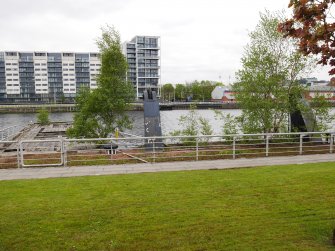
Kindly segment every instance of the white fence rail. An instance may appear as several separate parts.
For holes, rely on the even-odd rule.
[[[259,134],[220,135],[198,136],[178,136],[156,137],[137,137],[109,138],[83,139],[69,139],[61,138],[50,140],[0,141],[0,168],[29,167],[60,166],[108,165],[119,164],[142,163],[150,163],[174,161],[193,161],[223,159],[250,158],[260,157],[283,156],[334,153],[334,138],[335,133],[325,132],[314,132],[312,133],[293,133]]]

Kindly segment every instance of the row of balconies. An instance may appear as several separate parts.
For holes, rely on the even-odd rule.
[[[158,68],[161,67],[157,64],[138,64],[138,67],[141,68]]]
[[[135,48],[135,44],[129,43],[127,45],[127,49],[131,49]]]
[[[141,43],[137,44],[137,48],[141,48],[148,49],[146,48],[153,49],[159,49],[158,45],[157,43],[153,44],[139,44]]]
[[[148,74],[138,73],[138,78],[158,78],[161,77],[157,74]]]
[[[159,55],[157,54],[137,54],[138,58],[159,58]]]

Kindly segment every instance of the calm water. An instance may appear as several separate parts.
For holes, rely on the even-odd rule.
[[[175,110],[171,111],[161,111],[161,117],[162,131],[164,136],[175,130],[181,129],[178,124],[180,115],[185,115],[190,111],[186,110]],[[15,125],[22,124],[27,124],[32,122],[36,122],[36,114],[28,113],[24,113],[22,114],[0,114],[0,128],[3,128]],[[143,111],[133,111],[128,113],[133,120],[133,129],[127,132],[137,135],[142,136],[144,135],[143,115]],[[215,112],[212,110],[197,110],[198,114],[203,117],[209,120],[212,127],[214,131],[214,133],[219,134],[221,133],[221,126],[219,122],[215,118]],[[51,121],[73,121],[73,113],[53,113],[49,115]],[[229,113],[233,115],[238,115],[242,111],[238,110],[221,110],[225,115]]]
[[[179,117],[182,115],[186,115],[190,110],[174,110],[172,111],[161,111],[161,119],[162,129],[163,135],[167,135],[172,131],[180,129],[179,122]],[[28,113],[21,114],[0,114],[0,129],[3,128],[15,125],[23,124],[27,125],[27,124],[32,122],[36,122],[36,114]],[[133,111],[128,113],[133,120],[133,129],[127,132],[135,135],[142,136],[144,135],[143,115],[143,111]],[[197,110],[199,115],[208,119],[212,127],[215,134],[221,134],[221,129],[222,123],[218,120],[215,119],[215,112],[212,110]],[[51,121],[73,121],[73,113],[53,113],[49,115]],[[234,109],[230,110],[219,110],[224,114],[239,115],[241,112],[241,110]],[[330,126],[335,130],[335,123],[332,123]],[[332,110],[333,115],[335,112],[335,107]]]

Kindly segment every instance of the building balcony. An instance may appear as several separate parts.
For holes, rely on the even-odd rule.
[[[147,65],[141,66],[143,65],[140,66],[139,64],[138,68],[148,69],[149,68],[159,69],[161,67],[158,65]]]
[[[128,50],[129,49],[135,49],[135,44],[129,43],[127,45]]]
[[[138,78],[160,78],[160,76],[156,74],[147,74],[144,76],[138,76]]]
[[[145,55],[140,58],[149,59],[159,59],[160,56],[158,55]]]
[[[138,43],[137,48],[144,49],[153,49],[158,50],[159,48],[160,47],[156,44],[139,44]]]
[[[141,86],[139,84],[139,89],[153,88],[158,88],[158,85],[147,85],[149,84]]]

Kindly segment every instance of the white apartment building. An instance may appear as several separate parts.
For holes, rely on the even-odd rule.
[[[97,87],[96,77],[100,70],[101,64],[100,59],[100,55],[97,53],[51,52],[28,52],[6,51],[0,53],[0,102],[5,103],[36,102],[59,102],[64,100],[73,101],[76,94],[81,86],[88,87],[93,89]]]
[[[8,51],[4,51],[0,53],[0,102],[3,103],[41,102],[45,103],[56,102],[73,102],[77,92],[82,87],[88,87],[92,89],[97,87],[97,77],[100,71],[101,65],[100,54],[95,52],[91,53],[59,52],[50,52],[36,51],[30,52]],[[142,98],[144,89],[150,89],[156,91],[159,96],[160,76],[160,38],[156,36],[136,36],[129,42],[124,43],[123,51],[128,63],[129,67],[127,75],[127,79],[132,82],[136,90],[137,98]]]

